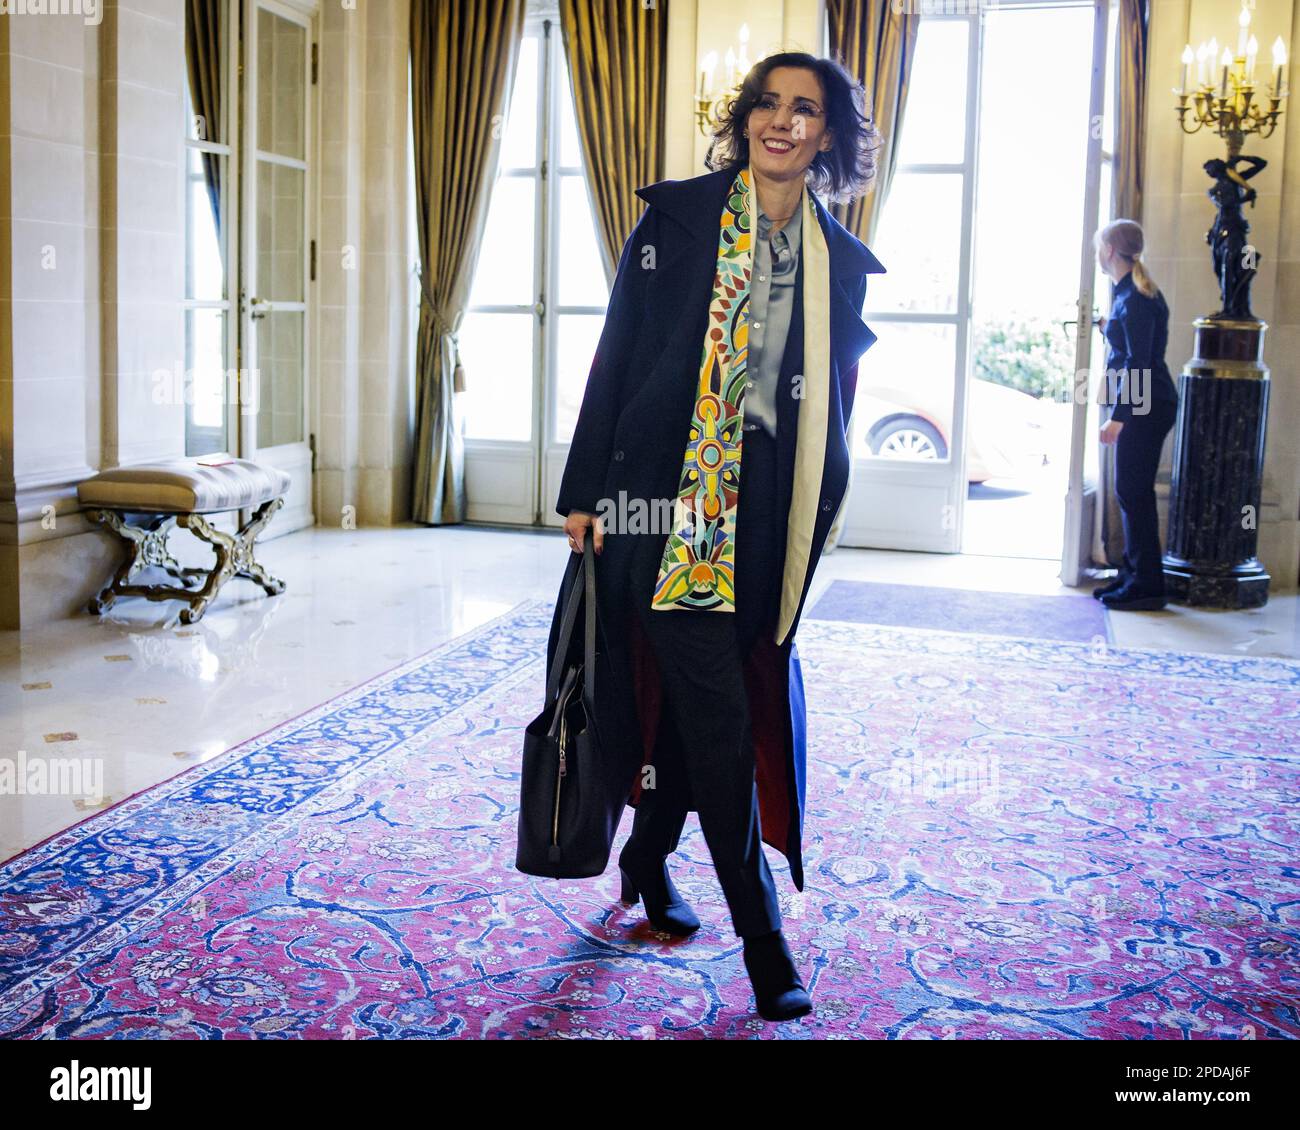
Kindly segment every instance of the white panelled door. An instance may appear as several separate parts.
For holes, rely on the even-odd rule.
[[[243,0],[242,234],[240,296],[242,368],[239,455],[281,468],[290,474],[293,486],[269,533],[280,534],[312,524],[312,455],[309,437],[308,363],[309,359],[308,297],[310,284],[309,201],[313,195],[312,17],[310,8],[271,0]]]
[[[1091,561],[1093,526],[1091,507],[1096,505],[1096,492],[1085,490],[1085,457],[1088,445],[1097,443],[1089,423],[1097,417],[1096,409],[1089,415],[1089,385],[1097,370],[1093,353],[1094,292],[1098,269],[1092,238],[1099,225],[1103,135],[1102,124],[1108,59],[1107,46],[1109,0],[1094,0],[1093,43],[1089,121],[1094,125],[1087,132],[1088,153],[1081,246],[1076,328],[1075,380],[1060,581],[1069,587],[1081,583],[1084,567]]]

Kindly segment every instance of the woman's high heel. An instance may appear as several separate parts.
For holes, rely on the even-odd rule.
[[[621,897],[624,902],[635,905],[644,893],[646,916],[654,930],[682,936],[688,935],[700,928],[700,921],[689,904],[678,893],[667,871],[666,859],[661,859],[662,881],[651,885],[636,865],[632,865],[630,856],[620,855]],[[656,888],[664,893],[653,897],[650,892]]]
[[[809,1013],[812,1009],[811,997],[801,981],[782,933],[779,929],[768,934],[744,938],[743,959],[754,990],[758,1013],[766,1019],[779,1021],[792,1019]]]

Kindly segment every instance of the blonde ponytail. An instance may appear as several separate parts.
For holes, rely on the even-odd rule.
[[[1158,288],[1138,255],[1134,255],[1132,259],[1132,270],[1135,288],[1148,297],[1154,297],[1158,291]]]
[[[1097,234],[1096,241],[1103,242],[1122,258],[1131,263],[1134,284],[1137,290],[1147,297],[1154,297],[1158,292],[1158,287],[1140,257],[1144,248],[1144,235],[1140,224],[1130,219],[1119,218],[1104,226]]]

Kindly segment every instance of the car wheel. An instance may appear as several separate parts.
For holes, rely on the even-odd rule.
[[[942,436],[928,421],[918,417],[899,417],[890,420],[881,425],[871,438],[870,444],[873,455],[889,458],[898,458],[933,460],[947,458],[947,448]]]

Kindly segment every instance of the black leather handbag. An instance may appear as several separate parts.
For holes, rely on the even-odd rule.
[[[561,591],[564,607],[543,710],[525,729],[521,775],[521,796],[517,838],[516,868],[525,874],[558,878],[580,878],[601,875],[606,868],[624,804],[625,785],[611,778],[613,766],[604,765],[595,720],[597,643],[594,539],[590,526],[585,534],[583,555],[571,554]],[[585,612],[581,651],[574,646],[573,635],[579,612]]]

